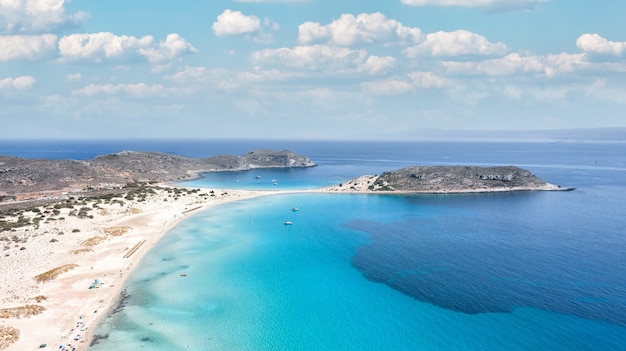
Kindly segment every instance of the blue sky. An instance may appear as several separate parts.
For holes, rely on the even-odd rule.
[[[610,127],[626,127],[626,1],[538,0],[232,0],[152,1],[35,0],[0,0],[0,138],[210,138],[319,139],[376,139],[417,140],[431,130],[523,130]]]

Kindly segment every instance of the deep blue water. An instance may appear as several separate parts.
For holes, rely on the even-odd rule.
[[[435,164],[516,165],[530,170],[548,182],[576,188],[573,192],[536,192],[454,195],[414,195],[282,194],[226,204],[196,215],[177,226],[146,256],[125,287],[130,296],[123,310],[106,319],[97,331],[108,338],[90,349],[97,350],[345,350],[626,350],[626,219],[626,143],[344,143],[284,142],[143,142],[133,143],[118,142],[82,143],[79,152],[73,152],[76,144],[16,146],[0,142],[0,153],[24,156],[87,159],[95,155],[127,149],[172,152],[197,158],[222,153],[241,154],[259,147],[287,149],[309,156],[320,165],[316,168],[211,174],[187,184],[194,186],[286,189],[309,188],[338,183],[362,174],[373,174],[410,165]],[[284,219],[292,219],[293,226],[283,226]],[[300,211],[290,211],[296,203]]]

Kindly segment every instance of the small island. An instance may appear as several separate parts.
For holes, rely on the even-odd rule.
[[[500,192],[519,191],[562,191],[573,190],[573,188],[566,188],[546,182],[527,170],[513,166],[482,167],[470,166],[414,166],[393,171],[385,172],[380,175],[358,177],[341,184],[324,189],[325,191],[371,193],[458,193]]]

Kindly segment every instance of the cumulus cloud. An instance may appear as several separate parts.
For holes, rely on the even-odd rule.
[[[610,41],[604,38],[597,34],[583,34],[577,39],[576,43],[577,47],[585,52],[590,53],[606,55],[621,56],[626,50],[626,42],[620,42]]]
[[[11,33],[38,33],[47,32],[69,25],[76,25],[82,23],[88,19],[89,15],[83,11],[71,14],[67,14],[64,6],[69,1],[63,0],[2,0],[0,3],[0,32]]]
[[[571,72],[589,65],[585,58],[585,54],[571,54],[565,53],[542,56],[528,55],[530,56],[522,56],[516,53],[512,53],[504,57],[476,62],[458,62],[448,61],[442,63],[450,74],[475,75],[503,76],[507,75],[524,74],[542,74],[549,77],[552,77],[560,73]]]
[[[306,22],[300,25],[298,29],[299,33],[298,42],[302,44],[319,43],[326,43],[335,45],[348,46],[358,44],[370,44],[380,42],[403,40],[415,41],[422,37],[420,29],[403,26],[400,22],[392,19],[388,19],[382,14],[378,12],[370,14],[363,13],[356,16],[349,14],[342,14],[340,18],[327,25],[323,25],[317,22]]]
[[[166,88],[161,85],[148,85],[144,83],[138,83],[136,84],[105,84],[101,85],[95,84],[90,84],[83,88],[72,92],[74,95],[85,96],[117,95],[124,95],[134,97],[148,97],[161,96],[165,94]]]
[[[0,79],[0,91],[8,90],[12,89],[19,90],[25,90],[31,88],[37,81],[31,76],[19,76],[21,77],[13,78],[9,77],[9,78]]]
[[[433,33],[427,34],[425,40],[417,45],[405,48],[403,51],[408,57],[413,58],[423,55],[429,55],[437,57],[444,57],[472,55],[484,55],[488,56],[495,55],[502,55],[510,50],[503,42],[491,43],[485,37],[469,31],[463,30],[456,30],[458,31],[448,32],[441,31]]]
[[[109,32],[98,32],[100,33],[80,34],[74,34],[60,38],[58,46],[61,57],[65,60],[79,60],[83,59],[101,61],[105,59],[120,57],[131,52],[135,52],[141,48],[147,48],[153,45],[155,39],[151,36],[145,36],[140,38],[132,36],[118,36]]]
[[[352,50],[347,48],[324,45],[313,45],[311,46],[299,46],[291,48],[267,49],[253,53],[252,58],[253,64],[267,66],[277,66],[305,70],[311,70],[332,71],[335,73],[346,73],[365,72],[371,74],[377,74],[386,70],[394,66],[396,62],[395,58],[385,57],[369,56],[365,50]]]
[[[125,58],[129,59],[136,58],[144,58],[153,64],[163,64],[171,61],[183,55],[198,51],[189,43],[184,39],[175,33],[169,34],[164,42],[162,41],[157,44],[152,36],[137,37],[124,35],[119,36],[109,32],[99,32],[101,33],[81,34],[73,34],[60,39],[58,46],[62,61],[85,60],[100,62],[107,60],[111,60]]]
[[[157,47],[143,48],[138,49],[138,53],[146,58],[151,63],[155,65],[155,71],[161,71],[169,66],[167,64],[184,55],[198,52],[192,45],[179,35],[175,33],[168,35],[165,41],[160,42]]]
[[[212,27],[212,28],[216,36],[224,36],[248,34],[260,31],[261,27],[261,20],[255,16],[247,16],[239,11],[233,11],[227,8],[223,13],[218,16]]]
[[[363,70],[371,75],[385,74],[388,70],[392,68],[396,65],[397,59],[389,56],[385,57],[373,56],[373,55],[368,57],[366,61],[361,66]]]
[[[33,60],[52,52],[55,48],[57,39],[56,35],[50,34],[45,34],[43,35],[14,35],[0,36],[0,62],[21,59]]]
[[[403,4],[411,6],[437,6],[448,7],[452,6],[467,7],[467,8],[474,7],[484,8],[490,11],[505,11],[528,10],[532,10],[540,3],[547,0],[400,0]]]

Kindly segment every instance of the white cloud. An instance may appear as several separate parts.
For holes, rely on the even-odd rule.
[[[32,76],[22,76],[15,78],[5,78],[0,80],[0,91],[12,89],[19,90],[25,90],[33,87],[36,81]]]
[[[95,84],[90,84],[84,88],[71,92],[75,95],[86,96],[115,95],[125,95],[133,97],[152,97],[165,95],[167,89],[162,85],[148,85],[144,83],[139,83],[135,84],[105,84],[101,85]]]
[[[212,27],[216,36],[222,36],[248,34],[260,31],[261,27],[261,22],[259,18],[255,16],[247,16],[239,11],[233,11],[227,8],[223,13],[218,16]]]
[[[455,6],[471,8],[472,7],[477,7],[484,8],[491,11],[504,11],[527,10],[532,10],[540,3],[547,0],[400,0],[403,4],[411,6],[439,6],[446,7]]]
[[[363,70],[370,74],[370,75],[385,74],[388,70],[392,68],[396,65],[397,59],[388,56],[386,57],[373,56],[369,56],[365,62],[362,66]]]
[[[157,47],[147,48],[140,48],[138,52],[147,58],[149,62],[157,64],[170,61],[185,54],[197,52],[197,50],[188,42],[178,34],[172,33],[167,36],[165,41],[161,41]]]
[[[166,40],[155,44],[153,36],[136,37],[123,35],[119,36],[109,32],[99,32],[101,33],[83,34],[74,34],[61,38],[58,45],[62,61],[85,60],[100,62],[107,60],[121,59],[144,58],[154,65],[163,65],[183,55],[196,52],[195,48],[178,34],[174,33],[167,35]]]
[[[299,70],[318,71],[326,71],[335,74],[347,74],[363,72],[371,74],[378,74],[394,66],[396,62],[394,58],[388,57],[383,57],[369,56],[365,50],[352,50],[347,48],[324,45],[313,45],[311,46],[299,46],[291,48],[267,49],[253,53],[252,58],[252,64],[266,66],[278,66],[284,68],[290,68]]]
[[[388,19],[381,13],[378,12],[370,14],[363,13],[356,16],[349,14],[342,14],[340,18],[327,25],[322,25],[316,22],[306,22],[300,25],[298,29],[299,31],[298,42],[303,44],[318,43],[324,42],[335,45],[348,46],[358,44],[368,44],[401,40],[417,41],[422,36],[421,31],[417,28],[406,27],[396,20]]]
[[[0,36],[0,62],[21,59],[33,60],[52,52],[55,48],[57,39],[56,35],[50,34],[45,34],[43,35],[14,35]]]
[[[419,44],[411,47],[406,48],[403,52],[410,58],[414,58],[425,54],[437,57],[469,55],[501,55],[506,53],[509,49],[503,42],[491,43],[483,36],[464,30],[456,30],[458,31],[448,32],[441,31],[433,33],[427,34],[425,40]]]
[[[576,44],[579,48],[585,52],[590,53],[609,55],[620,56],[626,51],[626,42],[620,42],[610,41],[604,38],[597,34],[583,34],[576,40]]]
[[[63,0],[2,0],[0,3],[0,32],[11,33],[37,33],[48,32],[67,25],[74,25],[82,23],[88,19],[89,15],[84,12],[79,12],[72,14],[66,14],[64,6],[69,1]]]
[[[140,38],[132,36],[118,36],[109,32],[98,32],[100,33],[82,34],[74,34],[60,38],[58,47],[61,57],[65,60],[93,60],[100,62],[104,58],[108,59],[120,57],[126,55],[130,52],[136,52],[141,48],[148,48],[152,46],[155,39],[151,36],[145,36]]]
[[[545,56],[522,56],[516,53],[513,53],[501,58],[492,59],[476,62],[461,62],[447,61],[442,63],[446,68],[449,74],[501,76],[519,74],[542,74],[549,77],[555,76],[560,73],[571,72],[577,69],[583,68],[589,65],[585,58],[585,54],[570,54],[566,53],[556,54],[552,54]]]

